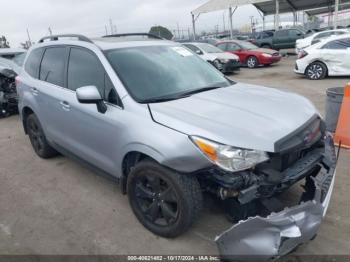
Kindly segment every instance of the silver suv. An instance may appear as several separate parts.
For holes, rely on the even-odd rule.
[[[241,221],[217,237],[216,241],[222,255],[233,256],[245,254],[274,256],[284,254],[315,236],[328,205],[333,186],[335,169],[335,154],[332,139],[325,133],[324,122],[312,104],[303,97],[269,88],[233,82],[189,50],[176,43],[156,38],[150,35],[118,35],[92,40],[80,35],[64,35],[44,38],[30,50],[26,58],[23,71],[17,79],[19,98],[19,109],[24,128],[36,153],[43,158],[53,157],[59,152],[88,164],[95,170],[119,180],[123,193],[127,193],[133,211],[140,222],[153,233],[165,237],[176,237],[188,229],[200,212],[204,193],[221,200],[228,217],[233,223]],[[300,180],[305,182],[304,190],[289,210],[278,196]]]

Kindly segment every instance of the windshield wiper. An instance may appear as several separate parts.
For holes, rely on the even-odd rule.
[[[188,97],[189,96],[185,96],[182,94],[178,94],[176,95],[166,96],[158,97],[147,99],[141,102],[144,103],[157,103],[170,101],[175,100],[182,98]]]
[[[188,96],[199,93],[208,91],[221,88],[226,87],[224,86],[206,86],[208,87],[204,87],[193,90],[191,90],[187,92],[182,93],[183,96]]]
[[[210,86],[206,87],[200,88],[194,90],[186,91],[188,92],[178,93],[179,94],[165,96],[152,98],[142,101],[142,103],[157,103],[170,101],[188,97],[194,94],[212,90],[225,87],[226,86]]]

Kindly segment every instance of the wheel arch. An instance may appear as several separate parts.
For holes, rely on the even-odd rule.
[[[149,148],[145,147],[138,147],[140,148],[131,149],[127,151],[124,155],[122,159],[121,166],[121,173],[120,184],[122,191],[123,195],[127,193],[126,187],[127,185],[127,178],[132,169],[136,164],[145,159],[149,159],[154,161],[160,164],[163,158],[162,158],[161,154]]]

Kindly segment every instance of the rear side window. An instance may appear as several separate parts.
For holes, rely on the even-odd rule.
[[[64,73],[66,53],[66,48],[64,47],[54,47],[50,48],[47,48],[44,54],[40,68],[40,80],[42,80],[53,84],[59,86],[63,87],[64,85]]]
[[[227,46],[227,50],[230,51],[236,51],[241,49],[242,48],[238,45],[234,43],[228,43]]]
[[[25,70],[28,74],[34,78],[38,79],[39,75],[39,70],[40,64],[42,57],[44,49],[42,48],[37,48],[39,49],[35,49],[30,53],[28,58],[25,64]]]

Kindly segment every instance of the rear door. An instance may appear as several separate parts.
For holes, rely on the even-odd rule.
[[[40,114],[39,119],[43,123],[44,129],[49,140],[56,142],[64,141],[65,137],[65,133],[69,131],[64,125],[61,112],[66,109],[61,102],[67,94],[64,88],[65,70],[68,49],[64,46],[53,46],[46,48],[39,68],[39,78],[40,84],[36,86],[37,96]]]
[[[329,75],[350,75],[350,38],[346,38],[344,39],[331,41],[323,46],[321,50],[321,54],[322,60],[326,63],[328,67]]]

